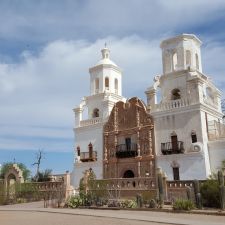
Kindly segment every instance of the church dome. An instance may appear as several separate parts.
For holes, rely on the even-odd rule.
[[[106,46],[105,44],[105,49],[104,47],[101,51],[102,55],[102,59],[96,64],[96,66],[101,65],[112,65],[117,67],[117,66],[111,59],[110,61],[109,54],[110,56],[110,51]]]

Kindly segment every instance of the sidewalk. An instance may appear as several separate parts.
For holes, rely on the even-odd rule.
[[[150,212],[148,211],[155,212],[161,212],[179,214],[181,213],[186,214],[191,214],[210,215],[221,216],[225,216],[225,211],[222,211],[218,209],[203,209],[201,210],[197,209],[189,211],[175,211],[173,210],[171,205],[163,205],[165,206],[161,209],[145,208],[138,208],[132,209],[128,208],[124,209],[118,208],[98,207],[80,208],[81,209],[90,209],[100,211],[108,211],[106,210],[113,211],[143,211]],[[38,202],[25,203],[17,204],[0,206],[0,211],[5,210],[19,210],[23,211],[27,209],[33,211],[38,210],[38,211],[42,210],[46,212],[48,211],[51,212],[55,210],[63,210],[62,213],[66,210],[71,210],[73,209],[59,208],[54,208],[48,207],[50,208],[44,208],[44,204],[43,200]]]
[[[22,203],[20,207],[4,206],[0,207],[0,212],[9,211],[17,213],[30,212],[58,214],[91,217],[107,218],[116,219],[123,219],[127,220],[151,222],[167,224],[182,225],[224,225],[225,217],[221,216],[214,216],[217,214],[198,215],[190,213],[170,213],[175,211],[169,210],[165,211],[148,210],[148,211],[134,209],[130,210],[114,210],[110,209],[104,210],[96,209],[72,209],[62,208],[58,209],[54,208],[40,208],[28,207]],[[221,215],[225,215],[224,213]]]

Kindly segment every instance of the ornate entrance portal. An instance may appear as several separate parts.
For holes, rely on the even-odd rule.
[[[123,178],[134,178],[134,174],[132,170],[128,170],[124,172]]]

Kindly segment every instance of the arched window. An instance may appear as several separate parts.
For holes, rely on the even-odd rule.
[[[123,175],[123,178],[133,178],[134,176],[134,172],[131,170],[126,170]]]
[[[93,118],[99,117],[99,109],[97,108],[96,107],[93,111]]]
[[[179,148],[178,143],[178,139],[176,133],[172,133],[171,136],[171,141],[172,153],[176,153],[178,150],[178,146]]]
[[[179,167],[173,167],[173,176],[174,180],[180,180]]]
[[[93,157],[93,146],[91,142],[90,142],[88,146],[89,152],[89,159],[92,159]]]
[[[199,70],[199,58],[197,53],[195,54],[196,64],[196,69]]]
[[[173,55],[173,70],[177,70],[178,62],[178,57],[176,51]]]
[[[95,93],[98,93],[99,89],[99,78],[96,78],[95,81]]]
[[[180,90],[176,88],[177,89],[173,89],[171,93],[171,100],[176,100],[181,99],[180,92]]]
[[[119,79],[115,78],[115,85],[114,83],[115,87],[115,93],[118,94],[118,80]]]
[[[197,137],[196,132],[192,131],[191,135],[192,143],[196,143],[197,141]]]
[[[192,66],[191,65],[191,54],[190,50],[186,50],[186,67]]]
[[[214,101],[214,96],[213,91],[210,87],[206,87],[206,96],[209,100]]]
[[[77,146],[77,156],[80,156],[80,146]]]
[[[109,78],[107,77],[105,77],[105,88],[108,89],[109,89]]]
[[[165,73],[167,73],[171,72],[171,56],[169,52],[166,52],[164,56],[164,67]]]

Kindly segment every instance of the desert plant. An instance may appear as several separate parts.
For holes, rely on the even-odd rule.
[[[218,171],[218,177],[219,187],[219,191],[220,207],[223,211],[225,207],[225,193],[224,178],[223,173],[222,171]]]
[[[195,206],[193,202],[189,200],[183,199],[177,199],[173,204],[173,209],[176,210],[191,210],[195,208]]]
[[[136,208],[137,206],[137,202],[133,200],[129,199],[124,200],[120,201],[120,206],[123,208]]]
[[[157,203],[155,199],[151,199],[149,203],[149,208],[157,208]]]
[[[187,186],[186,191],[188,200],[191,200],[191,187]]]
[[[137,194],[136,196],[136,200],[138,208],[142,208],[143,204],[143,198],[141,194]]]
[[[162,172],[160,172],[157,174],[158,182],[158,199],[159,207],[162,208],[164,204],[164,194],[163,181],[163,177]]]
[[[66,205],[67,207],[72,208],[76,208],[82,205],[82,199],[78,196],[72,196],[67,200]]]
[[[200,184],[198,180],[194,180],[194,189],[196,204],[197,208],[200,209],[202,208],[202,196],[200,190]]]
[[[219,194],[219,185],[218,180],[212,180],[212,179],[204,182],[201,186],[201,191],[203,202],[203,206],[210,207],[214,207],[218,208],[220,207]]]

